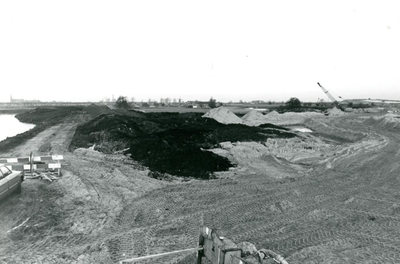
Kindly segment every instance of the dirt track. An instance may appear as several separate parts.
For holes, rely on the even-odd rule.
[[[323,125],[327,134],[353,135],[350,130],[366,135],[361,139],[340,144],[332,142],[319,150],[315,147],[298,152],[298,156],[290,159],[281,148],[274,148],[275,153],[249,152],[248,156],[230,156],[244,164],[229,172],[220,174],[220,179],[207,181],[173,182],[160,181],[147,177],[148,170],[129,162],[124,156],[106,155],[87,150],[79,149],[72,153],[66,151],[77,124],[73,122],[52,127],[9,154],[25,156],[27,150],[36,152],[45,142],[51,142],[51,153],[65,155],[62,179],[52,183],[28,179],[23,185],[23,194],[12,196],[0,205],[0,263],[114,263],[121,259],[192,247],[197,243],[199,226],[203,224],[218,229],[220,233],[231,238],[236,242],[247,241],[254,243],[257,247],[271,249],[286,257],[290,263],[400,263],[400,196],[398,192],[400,166],[399,161],[400,137],[398,133],[385,131],[382,127],[364,124],[364,118],[353,116],[345,116],[308,123],[309,128],[317,130]],[[184,254],[152,261],[147,263],[173,263],[182,259]],[[275,177],[284,171],[285,177]],[[21,224],[19,228],[8,231]]]

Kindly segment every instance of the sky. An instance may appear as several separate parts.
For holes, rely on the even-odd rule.
[[[208,100],[212,97],[223,102],[244,100],[286,101],[293,96],[303,101],[329,100],[318,86],[318,81],[336,97],[340,96],[345,99],[365,98],[400,99],[400,1],[349,1],[299,0],[263,1],[174,0],[112,1],[92,0],[48,1],[0,0],[0,101],[7,102],[10,97],[46,101],[96,101],[121,96],[134,97],[136,101],[158,100],[169,97],[185,100]]]

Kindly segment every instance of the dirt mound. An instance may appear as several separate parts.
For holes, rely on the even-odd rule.
[[[364,138],[366,134],[360,131],[349,129],[342,128],[335,126],[331,126],[323,119],[320,120],[316,119],[307,119],[304,125],[312,130],[314,135],[321,137],[332,142],[341,143],[349,143],[358,141]]]
[[[219,148],[211,149],[212,152],[227,158],[233,162],[233,163],[238,165],[237,171],[244,168],[248,171],[254,173],[261,173],[271,178],[278,179],[290,177],[299,173],[304,170],[301,167],[293,163],[289,162],[284,158],[279,157],[279,151],[280,145],[275,150],[273,144],[269,143],[270,140],[286,140],[284,139],[268,139],[267,141],[262,143],[252,142],[221,142]]]
[[[255,110],[251,110],[242,117],[242,120],[244,124],[251,126],[257,126],[261,124],[266,123],[265,116],[261,113],[260,112]]]
[[[242,117],[242,120],[251,121],[262,119],[264,118],[264,115],[258,111],[254,110],[251,110]]]
[[[266,116],[270,118],[271,117],[276,117],[280,115],[277,111],[274,110],[274,111],[269,112]]]
[[[322,117],[323,115],[319,113],[313,112],[304,112],[300,113],[288,112],[281,114],[275,111],[272,111],[264,116],[263,121],[265,123],[269,123],[277,125],[294,125],[306,123],[307,119],[314,118]]]
[[[37,125],[42,124],[51,124],[60,123],[64,119],[81,111],[82,111],[83,107],[77,106],[70,106],[66,107],[40,107],[27,112],[22,113],[15,116],[19,121],[27,123],[32,123]]]
[[[328,110],[327,112],[329,116],[341,116],[346,114],[341,110],[335,107],[332,107],[334,108]]]
[[[176,113],[147,113],[144,118],[120,115],[102,115],[83,125],[78,127],[70,146],[71,150],[81,147],[86,148],[95,145],[95,150],[105,151],[97,146],[119,144],[127,148],[125,152],[130,154],[132,159],[140,162],[152,170],[173,175],[203,178],[209,178],[214,171],[224,171],[233,166],[227,159],[202,149],[210,149],[225,141],[265,141],[269,138],[284,137],[294,137],[295,135],[282,128],[271,125],[262,125],[258,127],[253,127],[237,124],[224,125],[211,118],[202,118],[201,114],[195,113],[180,114]]]
[[[202,116],[206,118],[211,118],[223,124],[240,124],[242,123],[242,119],[241,119],[232,112],[227,108],[223,107],[219,107],[211,110]]]
[[[390,114],[385,114],[387,115],[376,117],[372,117],[366,120],[365,119],[365,124],[375,126],[386,129],[390,131],[399,131],[400,129],[400,115]]]
[[[82,111],[92,116],[93,118],[98,116],[102,114],[105,114],[112,113],[112,111],[108,106],[104,105],[90,104],[90,105],[85,107]]]

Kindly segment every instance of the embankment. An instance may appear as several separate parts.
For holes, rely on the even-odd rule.
[[[96,113],[91,106],[85,107],[72,106],[70,107],[57,107],[45,108],[43,107],[29,110],[25,110],[24,112],[20,113],[15,116],[20,122],[35,124],[35,127],[29,130],[19,134],[13,137],[8,138],[0,142],[0,153],[6,153],[30,139],[34,137],[48,128],[55,125],[59,124],[63,122],[68,118],[72,120],[76,120],[77,116],[82,114],[85,109],[90,109],[92,114]]]

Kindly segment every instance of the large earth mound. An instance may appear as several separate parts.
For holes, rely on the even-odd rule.
[[[265,116],[261,113],[260,112],[255,110],[251,110],[242,117],[243,123],[250,126],[257,126],[261,124],[263,124],[267,122]]]
[[[87,106],[82,110],[82,111],[92,116],[93,118],[99,116],[99,115],[104,114],[111,113],[112,111],[108,106],[104,105],[91,104]]]
[[[334,108],[328,110],[327,112],[329,116],[340,116],[345,115],[345,112],[344,112],[336,107],[332,107]]]
[[[396,132],[400,131],[400,115],[392,114],[390,113],[385,115],[376,117],[371,117],[368,119],[366,119],[365,124],[369,125],[378,126],[381,128],[387,129],[387,130]]]
[[[256,127],[251,127],[239,124],[222,124],[211,118],[202,118],[202,114],[194,113],[146,113],[141,117],[113,114],[115,115],[102,115],[83,125],[78,127],[70,145],[71,150],[82,147],[94,146],[94,149],[105,152],[113,152],[124,149],[125,154],[130,154],[131,158],[142,163],[153,171],[175,175],[209,179],[214,171],[224,171],[233,166],[227,159],[205,150],[217,147],[219,143],[229,141],[233,142],[240,141],[251,141],[262,142],[270,138],[280,138],[294,137],[295,135],[282,128],[267,124]]]
[[[219,107],[211,110],[202,116],[204,117],[213,119],[223,124],[240,124],[242,123],[242,119],[241,119],[237,116],[231,111],[227,108],[223,107]]]

